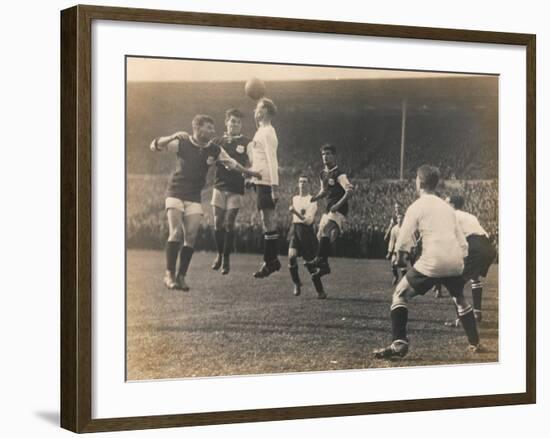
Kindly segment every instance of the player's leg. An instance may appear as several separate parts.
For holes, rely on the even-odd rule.
[[[390,266],[393,278],[392,285],[396,285],[399,279],[398,269],[396,257],[396,253],[394,251],[391,256],[390,262]]]
[[[195,241],[202,219],[202,210],[198,210],[201,208],[200,203],[192,203],[193,207],[188,208],[183,218],[184,240],[184,245],[180,248],[179,265],[177,279],[181,290],[188,291],[189,287],[186,283],[185,279],[188,269],[194,250]]]
[[[174,207],[169,207],[166,211],[169,229],[169,235],[165,247],[166,267],[166,271],[164,279],[164,283],[168,289],[177,289],[176,274],[176,267],[178,255],[183,238],[182,219],[182,211]]]
[[[226,208],[224,194],[214,187],[212,197],[212,204],[214,219],[214,237],[217,251],[217,255],[212,265],[212,269],[216,270],[220,269],[222,262],[222,258],[225,236],[225,218]]]
[[[230,269],[230,255],[233,250],[234,238],[234,233],[235,221],[239,211],[239,208],[229,208],[225,215],[225,225],[224,223],[225,233],[223,247],[222,274],[225,275],[229,273]]]
[[[334,221],[328,218],[321,231],[321,238],[319,243],[319,247],[316,264],[317,269],[313,275],[319,277],[331,273],[328,259],[331,254],[332,246],[340,234],[340,226]]]
[[[304,265],[310,274],[314,274],[317,269],[315,265],[315,258],[318,251],[318,241],[312,226],[311,227],[303,228],[303,232],[301,241],[302,245],[302,254],[304,261]],[[312,275],[311,278],[318,297],[320,299],[326,299],[327,295],[322,284],[321,277]]]
[[[410,283],[407,275],[400,280],[395,289],[392,298],[392,302],[390,310],[390,314],[392,327],[392,342],[389,346],[375,350],[374,353],[375,358],[382,359],[386,359],[394,357],[404,357],[408,352],[409,346],[409,342],[407,334],[408,312],[408,301],[417,294]],[[430,280],[422,275],[425,284]],[[423,290],[429,285],[424,284]]]
[[[461,277],[453,277],[442,280],[443,284],[448,290],[453,299],[458,315],[458,317],[465,331],[470,347],[471,351],[476,352],[481,350],[478,331],[473,309],[473,308],[465,297],[463,292],[465,283],[464,279]]]
[[[288,266],[291,279],[294,285],[293,294],[298,297],[301,293],[301,287],[302,285],[298,270],[298,251],[295,243],[291,240],[289,245],[288,256]]]
[[[259,201],[260,211],[264,235],[264,254],[263,258],[264,262],[258,271],[254,273],[254,278],[264,278],[277,271],[280,269],[281,265],[277,257],[278,245],[278,233],[276,227],[274,202],[267,199],[267,191],[263,186],[259,186],[258,189],[259,200],[262,196],[262,202]]]

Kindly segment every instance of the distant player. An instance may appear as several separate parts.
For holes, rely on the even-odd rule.
[[[415,231],[419,231],[422,242],[422,253],[414,265],[401,280],[396,287],[392,298],[391,315],[393,340],[389,346],[374,351],[374,357],[378,359],[386,359],[394,357],[404,357],[409,351],[409,340],[407,336],[408,308],[408,301],[415,296],[424,294],[439,282],[447,288],[457,307],[459,316],[467,336],[471,351],[477,352],[481,351],[477,326],[472,307],[465,298],[463,292],[465,281],[462,276],[464,265],[463,258],[468,254],[468,246],[462,230],[459,225],[454,210],[434,193],[438,183],[440,174],[436,167],[424,165],[417,170],[416,185],[419,197],[407,210],[396,246],[398,253],[398,266],[405,266],[405,254],[411,247],[411,237]]]
[[[215,270],[221,269],[221,273],[225,275],[230,272],[230,254],[233,249],[235,220],[243,203],[244,187],[245,183],[243,175],[227,168],[224,164],[218,162],[215,168],[214,185],[211,202],[214,216],[214,234],[217,251],[217,256],[211,268]],[[232,158],[245,168],[249,163],[247,149],[250,139],[241,134],[243,113],[237,109],[233,108],[227,110],[225,114],[225,123],[226,131],[222,137],[213,141],[220,145],[228,154]]]
[[[184,132],[179,132],[172,135],[154,139],[150,146],[151,151],[168,151],[176,154],[177,168],[172,174],[168,185],[165,205],[169,228],[169,234],[166,246],[166,270],[164,282],[168,289],[177,289],[188,291],[189,287],[186,283],[185,278],[194,250],[194,245],[203,214],[201,203],[201,193],[206,181],[206,175],[210,166],[217,162],[222,163],[230,169],[252,176],[261,176],[256,173],[246,169],[233,159],[218,145],[211,141],[215,135],[214,122],[210,116],[204,115],[198,115],[193,118],[192,124],[193,132],[192,136]],[[176,275],[176,266],[179,254],[179,267]]]
[[[353,187],[345,173],[340,170],[336,164],[336,148],[331,144],[326,143],[321,148],[321,154],[324,167],[320,174],[321,186],[319,193],[312,198],[312,202],[327,197],[327,202],[326,211],[321,218],[319,226],[319,248],[317,256],[313,263],[307,263],[308,268],[314,267],[315,271],[312,275],[312,279],[319,278],[330,273],[330,267],[328,261],[331,251],[331,246],[340,235],[342,231],[342,227],[349,210],[349,200],[353,191]]]
[[[458,222],[465,235],[468,245],[468,254],[464,262],[464,266],[463,277],[466,282],[471,281],[472,294],[474,313],[477,322],[480,323],[482,319],[482,293],[483,287],[481,278],[486,277],[489,269],[496,257],[496,251],[489,239],[488,234],[480,224],[477,218],[471,214],[463,211],[464,203],[464,198],[458,194],[447,198],[447,202],[454,208]],[[457,319],[445,324],[448,326],[457,326]]]
[[[307,176],[300,176],[298,182],[299,194],[293,197],[289,210],[293,217],[291,228],[289,234],[289,248],[288,255],[290,275],[294,285],[294,296],[300,296],[302,283],[299,275],[297,257],[302,256],[305,262],[305,265],[312,274],[315,269],[309,267],[317,252],[318,243],[313,226],[317,209],[317,202],[311,202],[312,197],[309,191],[309,182]],[[320,278],[316,276],[313,280],[316,291],[320,299],[327,298]]]
[[[390,260],[391,267],[393,278],[393,285],[397,284],[399,277],[399,272],[403,277],[406,273],[406,267],[397,267],[397,255],[395,247],[403,220],[403,215],[399,213],[396,217],[396,222],[391,229],[389,238],[387,256],[386,254],[386,259]]]
[[[384,238],[385,241],[389,239],[391,231],[397,222],[397,216],[403,214],[402,211],[402,206],[400,202],[399,201],[395,201],[394,206],[394,210],[390,220],[390,222],[387,228],[385,233]]]
[[[281,264],[277,256],[279,236],[277,230],[275,216],[275,209],[277,201],[277,191],[279,183],[277,150],[278,146],[278,138],[272,122],[277,113],[277,108],[271,99],[263,98],[258,101],[253,114],[258,128],[252,141],[248,146],[248,151],[253,170],[261,175],[261,178],[253,178],[251,182],[255,185],[257,193],[257,207],[261,215],[264,237],[264,249],[263,262],[259,270],[252,275],[256,278],[264,278],[281,269]]]

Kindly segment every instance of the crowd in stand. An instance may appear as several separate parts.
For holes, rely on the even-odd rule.
[[[334,255],[339,256],[359,258],[381,258],[385,256],[387,248],[387,242],[384,237],[392,215],[395,202],[399,202],[405,210],[416,198],[414,181],[391,182],[352,178],[355,189],[350,205],[350,212],[341,237],[334,248]],[[159,249],[163,247],[168,232],[164,210],[164,192],[166,184],[166,177],[138,176],[130,176],[128,180],[127,195],[127,243],[129,248],[142,248]],[[498,246],[498,186],[496,180],[463,182],[450,180],[440,185],[438,192],[440,196],[445,197],[454,194],[462,194],[466,199],[465,210],[477,216],[493,242]],[[237,252],[248,253],[258,253],[262,251],[263,243],[260,219],[256,208],[254,196],[248,195],[236,221],[235,240],[235,248]],[[296,192],[297,174],[303,172],[287,172],[281,179],[282,183],[279,191],[280,199],[276,211],[280,236],[286,236],[290,222],[288,206],[292,197]],[[214,250],[215,246],[212,236],[213,220],[209,205],[211,193],[208,189],[203,195],[205,217],[197,239],[196,248],[200,250]],[[286,239],[279,239],[279,250],[282,255],[287,252]],[[316,178],[312,177],[313,192],[319,189]],[[321,201],[318,216],[322,213],[324,206]]]

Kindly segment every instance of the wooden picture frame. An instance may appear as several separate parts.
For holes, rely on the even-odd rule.
[[[76,433],[265,421],[448,409],[536,403],[536,394],[536,166],[535,143],[536,35],[526,34],[325,21],[266,17],[87,6],[76,6],[61,12],[61,426]],[[92,24],[93,20],[104,20],[301,32],[496,44],[522,46],[526,48],[526,110],[527,195],[526,296],[526,391],[521,393],[341,404],[166,415],[92,419],[92,182],[92,97],[91,82],[92,60]]]

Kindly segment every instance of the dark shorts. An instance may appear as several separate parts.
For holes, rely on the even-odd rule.
[[[423,295],[433,288],[433,286],[437,284],[441,284],[445,286],[451,296],[456,297],[462,294],[466,280],[461,276],[435,278],[437,277],[429,277],[419,272],[413,267],[407,271],[406,277],[410,285],[418,295]]]
[[[318,242],[312,225],[309,225],[297,223],[292,223],[288,236],[289,240],[289,248],[292,248],[296,250],[299,256],[303,257],[307,261],[311,260],[316,256],[318,247]]]
[[[261,185],[256,185],[257,199],[257,206],[258,210],[273,209],[275,208],[275,203],[273,202],[271,186]]]
[[[468,255],[465,259],[465,263],[463,277],[466,281],[480,277],[486,277],[489,269],[496,257],[496,250],[487,237],[482,235],[471,235],[466,238],[469,246],[468,251]]]

